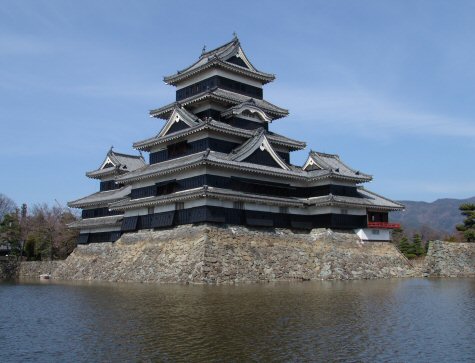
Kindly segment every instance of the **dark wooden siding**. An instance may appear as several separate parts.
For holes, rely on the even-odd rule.
[[[189,128],[189,125],[184,122],[185,121],[180,120],[179,122],[174,122],[165,135],[168,134],[175,132],[180,131],[184,129]]]
[[[152,216],[151,227],[151,228],[155,228],[168,227],[173,225],[175,211],[171,211],[167,212],[164,212],[155,214]]]
[[[330,228],[345,229],[364,228],[367,224],[365,215],[361,216],[342,214],[328,214],[308,216],[309,215],[296,215],[285,213],[276,213],[209,206],[202,206],[197,207],[136,217],[129,217],[124,219],[122,230],[124,232],[131,232],[139,229],[160,228],[169,227],[175,225],[190,224],[208,222],[229,224],[232,225],[243,225],[267,227],[284,228],[309,229],[314,228]]]
[[[155,185],[151,185],[153,186],[149,186],[138,188],[132,189],[131,191],[130,198],[132,199],[145,198],[143,197],[156,196],[157,194],[157,186]]]
[[[176,91],[176,102],[181,100],[206,91],[211,90],[217,87],[244,95],[259,99],[263,99],[263,88],[257,87],[251,85],[236,81],[220,76],[213,76],[188,86]]]
[[[263,181],[252,179],[236,177],[226,177],[209,174],[204,174],[198,176],[176,180],[169,180],[161,182],[151,186],[131,190],[131,198],[133,199],[159,195],[166,195],[178,191],[188,190],[206,185],[219,188],[228,189],[255,194],[285,197],[295,197],[306,198],[331,194],[345,196],[360,197],[356,187],[333,185],[328,185],[309,187],[295,187],[288,184]]]
[[[80,234],[79,234],[77,243],[80,244],[87,244],[89,239],[89,233],[82,233]]]
[[[82,211],[82,219],[101,217],[108,216],[124,214],[120,211],[111,211],[106,207],[104,208],[84,209]]]
[[[159,151],[150,154],[150,164],[153,164],[176,158],[204,151],[208,149],[215,151],[226,153],[230,152],[240,144],[214,138],[205,138],[190,142],[182,142],[170,145],[166,149]]]
[[[104,191],[113,190],[117,189],[121,187],[121,185],[116,184],[114,180],[110,180],[108,181],[101,181],[100,184],[100,191]]]
[[[123,220],[121,228],[121,231],[127,232],[128,231],[133,231],[137,230],[138,218],[138,216],[133,216],[131,217],[125,217]]]
[[[237,117],[233,117],[224,121],[232,126],[239,128],[250,130],[254,130],[259,128],[261,127],[267,130],[268,132],[268,123],[266,122],[253,121]]]
[[[238,65],[239,66],[249,69],[245,62],[242,59],[235,56],[232,56],[232,57],[226,60],[226,62],[227,62]]]
[[[280,168],[279,164],[275,161],[269,153],[265,149],[264,151],[259,149],[256,150],[250,155],[245,159],[242,161],[246,162],[258,164],[267,166],[276,167]]]
[[[121,231],[111,231],[109,232],[102,232],[92,233],[80,234],[78,240],[78,244],[98,243],[101,242],[114,242],[118,239],[119,239],[121,235]]]
[[[277,152],[277,153],[286,163],[290,164],[290,153],[288,152]]]

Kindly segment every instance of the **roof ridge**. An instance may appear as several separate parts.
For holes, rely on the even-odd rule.
[[[201,59],[207,56],[212,53],[216,53],[219,51],[217,50],[223,49],[231,45],[235,45],[232,43],[236,43],[236,45],[239,45],[240,43],[239,39],[236,37],[232,37],[234,38],[230,41],[226,43],[211,50],[203,52],[202,53],[199,58],[200,59]]]
[[[312,150],[309,152],[312,154],[320,155],[321,156],[334,157],[340,159],[339,155],[337,154],[326,153]]]
[[[141,155],[136,155],[121,153],[113,151],[111,152],[115,155],[116,155],[128,157],[135,158],[140,158],[138,159],[142,158],[143,160],[143,156]]]

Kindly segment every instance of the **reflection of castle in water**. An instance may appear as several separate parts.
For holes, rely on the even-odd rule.
[[[263,99],[263,85],[274,80],[274,75],[258,71],[243,53],[238,37],[214,50],[202,53],[197,62],[173,75],[164,78],[165,82],[177,88],[175,102],[150,112],[152,117],[167,120],[157,136],[133,143],[134,149],[149,152],[149,165],[142,157],[117,153],[111,149],[98,169],[87,173],[86,176],[101,180],[99,192],[69,203],[69,207],[82,208],[82,219],[71,226],[80,229],[79,243],[85,243],[117,240],[122,233],[146,229],[155,229],[184,224],[207,222],[224,224],[303,229],[310,229],[319,227],[356,230],[362,240],[390,240],[389,230],[397,225],[388,223],[388,212],[403,209],[402,205],[364,189],[360,184],[370,181],[372,177],[349,167],[336,155],[311,151],[304,166],[290,164],[290,152],[306,148],[305,143],[271,132],[268,127],[271,122],[288,115],[288,111]]]

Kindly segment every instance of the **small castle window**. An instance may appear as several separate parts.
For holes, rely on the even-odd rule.
[[[148,214],[154,214],[154,207],[148,207]]]
[[[344,215],[348,214],[348,209],[341,209],[340,213],[341,211],[341,214],[346,214]]]
[[[372,234],[375,235],[379,235],[380,233],[380,231],[376,229],[374,229],[373,231],[372,229]]]
[[[184,202],[176,202],[175,205],[175,210],[183,210],[184,208]]]

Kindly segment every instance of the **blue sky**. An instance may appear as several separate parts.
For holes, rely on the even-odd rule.
[[[341,158],[355,168],[373,175],[375,180],[366,186],[391,198],[429,201],[447,197],[465,198],[475,195],[475,2],[471,1],[237,1],[26,1],[6,0],[0,8],[0,176],[0,191],[20,203],[65,202],[97,191],[98,182],[85,177],[84,173],[99,166],[111,144],[120,152],[132,152],[131,143],[155,135],[164,122],[148,117],[148,111],[174,101],[174,88],[163,83],[162,77],[187,66],[197,59],[204,44],[210,49],[230,40],[235,30],[246,53],[258,70],[276,74],[278,79],[265,87],[263,96],[271,102],[290,110],[290,116],[272,123],[273,130],[307,142],[308,149],[292,155],[292,162],[302,165],[309,149],[340,154]]]

